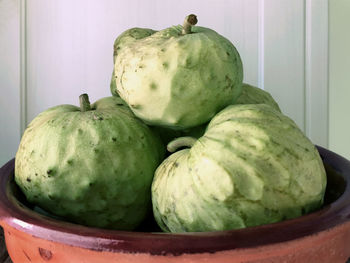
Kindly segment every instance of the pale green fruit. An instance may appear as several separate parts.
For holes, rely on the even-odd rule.
[[[204,135],[197,140],[189,137],[180,138],[171,142],[168,146],[169,151],[175,151],[178,147],[193,146],[189,149],[181,150],[172,154],[157,168],[152,186],[152,199],[154,215],[159,225],[164,231],[173,232],[214,231],[234,229],[260,225],[297,217],[315,210],[322,206],[326,185],[326,174],[320,157],[316,148],[291,119],[265,104],[230,105],[215,116],[209,124]]]
[[[265,91],[251,85],[243,83],[242,88],[242,92],[240,96],[236,100],[234,104],[266,104],[272,107],[277,111],[281,112],[281,111],[277,103],[268,92]],[[188,136],[197,138],[201,137],[204,133],[208,123],[195,127],[183,130],[174,130],[167,128],[156,126],[152,127],[153,130],[159,134],[164,144],[167,144],[175,138]]]
[[[150,127],[154,132],[158,134],[162,141],[164,145],[167,145],[168,143],[176,138],[181,137],[188,136],[192,137],[197,138],[201,137],[204,133],[208,123],[206,123],[195,127],[183,130],[175,130],[158,126],[152,126]]]
[[[15,166],[15,180],[27,198],[29,202],[42,208],[52,214],[80,224],[97,227],[126,230],[132,230],[143,220],[151,207],[150,202],[151,195],[150,190],[153,175],[156,168],[162,160],[164,152],[160,139],[125,106],[120,98],[114,97],[104,98],[89,106],[84,95],[81,102],[81,108],[71,105],[62,105],[51,108],[39,114],[30,124],[23,134],[16,157]]]
[[[219,111],[231,103],[240,95],[243,76],[242,62],[238,52],[231,42],[211,29],[194,26],[186,27],[186,23],[182,26],[174,26],[137,39],[132,37],[126,38],[125,42],[121,41],[126,37],[120,37],[119,42],[123,43],[115,57],[115,64],[116,92],[129,106],[134,113],[148,124],[176,129],[186,129],[206,123]]]
[[[114,68],[113,70],[110,84],[110,90],[113,96],[119,96],[116,92],[116,84],[115,77]]]
[[[270,93],[261,89],[245,83],[244,84],[243,82],[241,95],[238,97],[234,104],[266,104],[272,107],[276,110],[280,112],[282,112],[281,111],[278,104],[277,103],[273,98]]]
[[[113,48],[114,48],[113,61],[115,62],[117,56],[122,49],[129,46],[129,45],[138,40],[142,39],[151,35],[157,32],[157,31],[151,29],[145,28],[132,28],[125,31],[115,40]]]
[[[133,42],[142,38],[149,36],[157,31],[153,31],[155,30],[144,28],[132,28],[124,32],[115,40],[114,45],[114,49],[113,60],[115,64],[115,59],[120,50],[124,47],[129,45]],[[115,73],[114,69],[113,69],[111,81],[110,88],[112,95],[117,96],[119,96],[116,90],[116,82]]]

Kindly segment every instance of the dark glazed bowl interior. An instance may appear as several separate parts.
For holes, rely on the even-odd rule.
[[[288,241],[315,234],[341,224],[350,220],[350,188],[348,183],[350,179],[350,162],[342,157],[321,147],[317,147],[321,156],[327,172],[327,186],[324,206],[316,212],[297,218],[277,223],[229,231],[174,234],[154,232],[158,229],[152,220],[148,221],[137,231],[129,232],[92,228],[62,221],[34,212],[13,180],[14,170],[14,158],[0,169],[0,216],[1,221],[15,228],[37,237],[52,241],[94,250],[133,253],[149,253],[157,255],[168,254],[178,255],[185,253],[213,252],[230,249],[254,247]]]

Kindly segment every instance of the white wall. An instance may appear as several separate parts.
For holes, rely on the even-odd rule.
[[[330,58],[329,101],[329,116],[330,120],[329,131],[329,145],[330,149],[340,154],[350,160],[350,102],[350,48],[350,36],[349,32],[350,22],[350,0],[332,0],[330,3],[330,37],[329,42],[330,46],[329,53]]]
[[[19,32],[20,26],[20,9],[19,0],[0,0],[0,166],[10,159],[14,157],[20,138],[21,131],[20,126],[20,113],[19,109],[20,101],[20,38]]]
[[[10,32],[0,32],[0,47],[9,47],[16,56],[7,55],[0,62],[0,67],[6,69],[11,65],[15,68],[13,77],[5,76],[0,79],[1,87],[14,94],[7,103],[11,104],[13,117],[9,118],[3,111],[7,106],[1,100],[1,121],[12,130],[1,135],[1,164],[14,155],[19,139],[19,121],[24,126],[40,112],[51,106],[65,103],[78,105],[78,96],[84,92],[89,93],[91,101],[110,95],[109,85],[112,68],[113,41],[122,32],[131,27],[147,27],[155,29],[161,29],[174,24],[181,24],[186,14],[195,13],[198,17],[199,25],[212,28],[232,41],[240,53],[244,64],[245,81],[263,88],[271,93],[279,103],[283,112],[295,120],[300,127],[315,143],[327,146],[327,80],[327,62],[327,0],[181,0],[130,0],[126,1],[104,0],[59,0],[39,0],[23,1],[0,0],[0,4],[9,3],[13,4],[15,10],[25,9],[21,16],[23,21],[22,34],[19,29],[19,13],[13,17],[0,17],[8,31],[13,28],[16,36],[4,42]],[[19,69],[19,35],[23,35],[21,39],[24,62]],[[21,104],[19,99],[20,94],[26,95]],[[5,14],[10,7],[5,5],[2,9]],[[18,84],[20,75],[22,86]]]

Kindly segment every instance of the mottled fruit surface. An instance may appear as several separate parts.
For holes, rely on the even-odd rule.
[[[134,229],[144,218],[150,207],[150,188],[154,172],[161,160],[164,151],[159,139],[147,126],[137,119],[119,97],[106,97],[91,105],[91,109],[82,111],[81,108],[71,105],[62,105],[51,108],[38,115],[30,124],[25,131],[16,155],[15,170],[15,180],[29,201],[54,215],[59,216],[70,221],[85,225],[105,228],[129,230]]]
[[[281,112],[278,104],[273,98],[270,93],[266,91],[248,84],[244,83],[242,85],[242,92],[240,96],[236,100],[233,104],[266,104],[272,107],[277,111]],[[207,123],[191,128],[183,130],[175,130],[158,126],[153,126],[152,129],[159,134],[162,140],[165,145],[171,141],[179,137],[189,136],[197,138],[201,137],[204,133],[207,127],[208,123]]]
[[[230,105],[215,116],[209,124],[204,135],[198,139],[183,138],[183,144],[179,138],[176,142],[177,147],[193,146],[189,149],[181,150],[172,154],[157,168],[152,186],[152,195],[153,209],[157,222],[163,230],[169,232],[214,231],[242,228],[276,222],[287,219],[297,217],[317,209],[322,205],[326,186],[326,174],[320,157],[315,147],[291,119],[265,104]]]
[[[206,123],[219,111],[231,103],[240,95],[243,76],[242,62],[238,52],[231,42],[211,29],[192,25],[190,33],[183,33],[183,26],[178,25],[156,32],[146,29],[134,29],[127,31],[118,38],[114,47],[115,53],[115,90],[111,93],[118,94],[127,103],[135,114],[149,124],[177,129],[186,129]]]
[[[152,34],[156,32],[155,30],[144,28],[132,28],[125,31],[119,36],[117,38],[114,43],[114,51],[113,58],[114,64],[116,59],[116,58],[121,49],[127,46],[131,43],[135,41],[151,35]],[[113,69],[110,86],[111,93],[115,96],[119,96],[116,89],[116,83],[115,70]]]
[[[251,85],[244,83],[243,82],[241,95],[238,97],[234,104],[266,104],[272,107],[277,111],[281,111],[279,106],[276,101],[275,101],[271,95],[271,94],[266,91]]]

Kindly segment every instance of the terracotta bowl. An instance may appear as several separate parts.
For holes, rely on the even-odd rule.
[[[14,263],[37,262],[90,263],[123,262],[151,262],[155,263],[160,262],[169,263],[173,262],[258,263],[285,263],[289,262],[302,263],[345,263],[350,256],[350,162],[338,155],[328,150],[318,147],[327,171],[328,181],[325,206],[318,211],[298,218],[277,223],[237,230],[218,232],[175,234],[168,234],[157,232],[152,223],[146,222],[143,229],[135,232],[113,231],[86,227],[53,219],[33,211],[13,181],[14,167],[14,160],[9,161],[0,171],[0,223],[4,230],[8,252]]]

